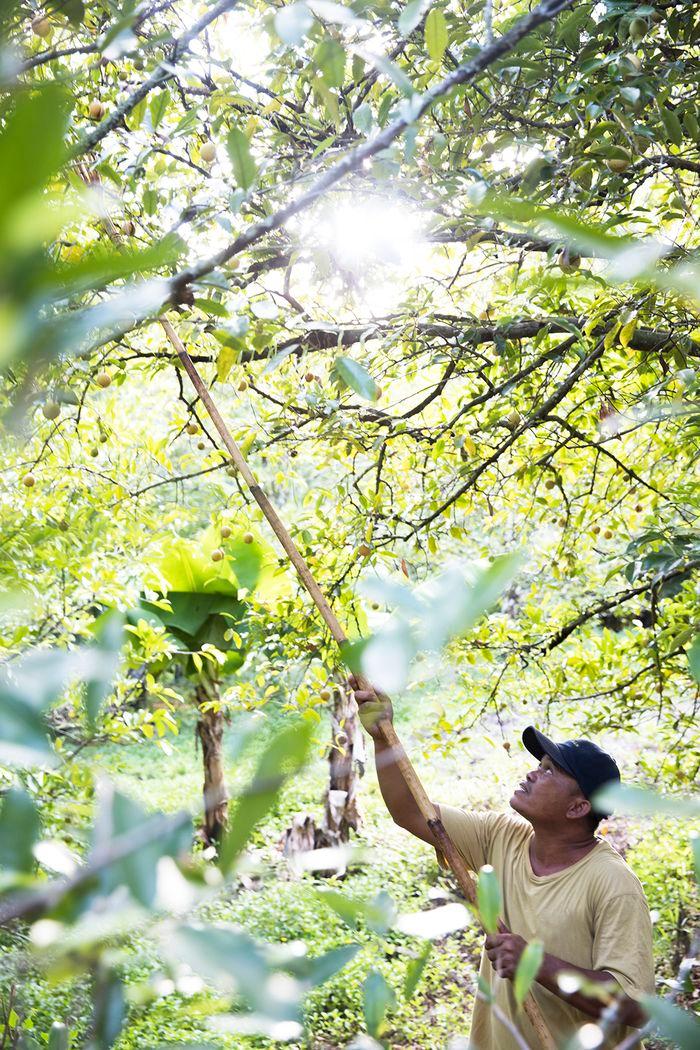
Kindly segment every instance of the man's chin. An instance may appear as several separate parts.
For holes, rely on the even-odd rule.
[[[522,803],[524,800],[524,796],[522,792],[515,791],[509,802],[510,807],[516,812],[521,815],[525,815]]]

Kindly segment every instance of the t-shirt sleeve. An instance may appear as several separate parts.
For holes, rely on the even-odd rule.
[[[593,950],[593,969],[606,971],[616,979],[625,993],[632,998],[639,999],[641,995],[654,995],[653,933],[650,912],[641,893],[631,892],[609,898],[598,910],[595,919]]]
[[[457,808],[440,804],[440,813],[443,824],[448,835],[465,860],[467,865],[472,871],[477,872],[485,864],[493,863],[492,855],[494,842],[500,834],[507,834],[510,828],[515,822],[505,814],[492,812],[482,813],[467,812]],[[436,851],[440,863],[443,867],[447,866],[440,852]]]

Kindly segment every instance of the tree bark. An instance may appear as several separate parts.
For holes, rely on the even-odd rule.
[[[217,681],[198,682],[195,697],[199,712],[196,730],[202,749],[204,781],[203,785],[204,815],[201,833],[206,845],[214,844],[219,840],[227,824],[228,808],[228,794],[225,782],[222,745],[224,729],[224,712],[217,707],[211,707],[211,702],[219,700],[219,690]]]
[[[364,771],[365,754],[364,742],[357,715],[357,707],[343,680],[336,679],[333,683],[333,697],[331,715],[331,743],[328,754],[329,768],[329,786],[326,794],[324,820],[318,836],[324,840],[316,845],[336,845],[350,841],[350,831],[357,831],[362,822],[357,795],[360,778]]]

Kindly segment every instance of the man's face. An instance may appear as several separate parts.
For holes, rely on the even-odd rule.
[[[584,816],[590,811],[590,807],[575,779],[555,764],[548,755],[544,755],[537,767],[529,772],[514,793],[510,801],[510,806],[519,814],[534,823],[557,825],[569,819],[576,819]]]

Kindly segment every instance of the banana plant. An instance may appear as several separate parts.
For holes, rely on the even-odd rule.
[[[212,526],[195,539],[176,538],[150,567],[140,605],[129,614],[132,624],[142,617],[163,625],[177,645],[177,656],[194,687],[193,696],[197,711],[197,736],[201,745],[203,762],[204,823],[201,832],[204,841],[211,845],[219,840],[227,822],[228,794],[225,779],[223,744],[225,717],[221,696],[222,680],[239,670],[245,661],[249,646],[249,614],[251,600],[268,606],[288,592],[289,584],[272,548],[253,532]]]

